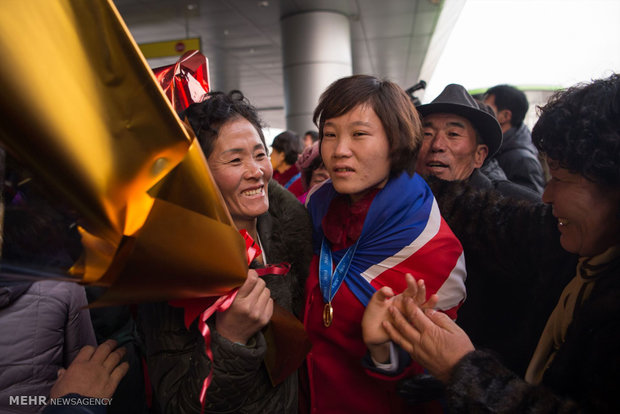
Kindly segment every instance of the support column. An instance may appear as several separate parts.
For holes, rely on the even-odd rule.
[[[286,121],[287,129],[303,134],[306,130],[317,129],[312,122],[312,114],[318,102],[320,94],[335,80],[352,74],[351,41],[350,25],[348,17],[339,13],[327,11],[311,11],[285,16],[281,20],[283,71]]]

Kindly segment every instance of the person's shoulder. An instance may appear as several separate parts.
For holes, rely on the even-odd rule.
[[[474,170],[467,181],[470,186],[479,190],[490,189],[494,188],[493,182],[485,175],[478,169],[474,169]]]
[[[281,211],[281,210],[290,208],[295,210],[301,207],[303,210],[303,205],[297,200],[296,196],[289,191],[276,181],[272,179],[268,182],[268,187],[269,209],[271,213],[273,209],[274,210]]]
[[[86,297],[85,288],[77,283],[53,280],[41,280],[33,283],[29,290],[24,294],[42,297],[47,302],[57,301],[63,303],[71,303],[77,301],[86,304]]]
[[[541,203],[541,195],[535,191],[529,188],[519,184],[506,180],[499,180],[493,183],[496,190],[504,196],[533,203]]]
[[[277,224],[284,224],[290,226],[293,222],[301,226],[309,226],[309,219],[308,212],[302,203],[298,200],[296,196],[273,180],[271,180],[268,187],[269,205],[268,213]]]

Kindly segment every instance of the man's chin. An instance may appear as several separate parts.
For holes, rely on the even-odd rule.
[[[430,176],[438,178],[442,180],[451,181],[452,179],[449,168],[435,168],[433,169],[428,169],[423,172],[419,173],[424,177],[428,177]]]

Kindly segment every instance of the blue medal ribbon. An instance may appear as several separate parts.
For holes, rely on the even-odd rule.
[[[325,303],[326,303],[323,316],[325,327],[329,326],[333,317],[333,309],[331,305],[331,301],[339,289],[347,274],[358,245],[359,238],[355,244],[349,247],[333,272],[332,252],[325,237],[323,237],[319,260],[319,283],[321,292]]]

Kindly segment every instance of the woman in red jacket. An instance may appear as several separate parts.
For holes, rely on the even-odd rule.
[[[412,412],[395,392],[396,380],[421,370],[404,360],[408,356],[389,344],[386,333],[382,331],[363,333],[380,340],[375,341],[369,356],[362,337],[362,318],[369,300],[374,292],[382,288],[387,298],[402,292],[408,287],[405,276],[408,272],[418,279],[424,275],[426,294],[438,294],[437,307],[455,319],[457,310],[465,296],[465,274],[462,247],[442,218],[430,189],[414,171],[417,156],[422,139],[421,124],[415,108],[404,91],[394,83],[363,74],[337,80],[323,93],[314,114],[314,122],[318,125],[322,158],[331,178],[309,194],[308,209],[312,217],[314,256],[305,288],[304,323],[313,345],[307,359],[310,410],[321,414],[350,412],[363,413],[389,413]],[[374,312],[382,306],[372,306],[368,312]]]

